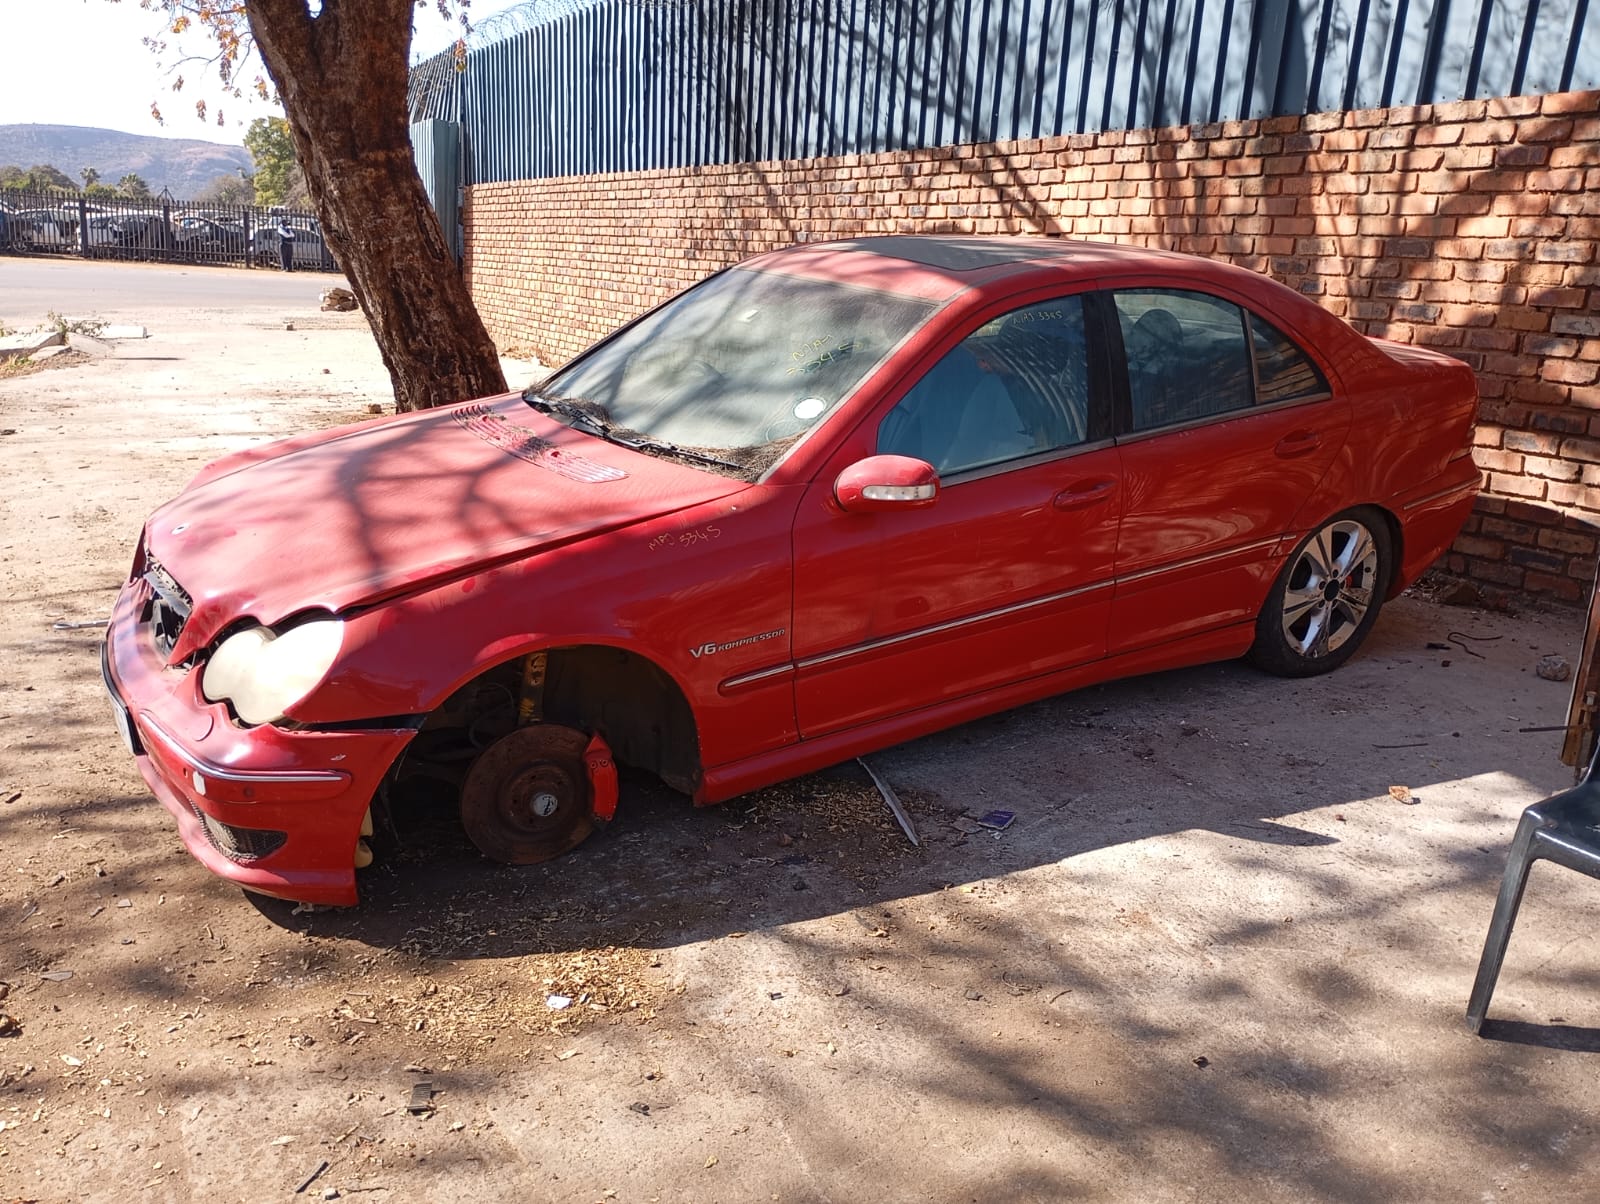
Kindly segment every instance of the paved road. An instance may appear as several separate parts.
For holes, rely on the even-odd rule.
[[[0,254],[0,325],[17,326],[38,323],[50,310],[69,316],[113,316],[135,321],[153,309],[262,309],[276,311],[290,304],[298,308],[331,285],[344,283],[338,273],[300,272],[286,275],[275,270],[21,257]]]

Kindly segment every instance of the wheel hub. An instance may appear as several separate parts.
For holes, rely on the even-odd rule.
[[[589,737],[574,729],[548,724],[538,724],[516,729],[492,744],[473,764],[461,789],[462,824],[475,846],[491,859],[514,864],[528,864],[546,860],[572,849],[592,832],[591,791],[583,756]]]
[[[1301,550],[1291,570],[1283,600],[1282,631],[1291,648],[1302,656],[1319,659],[1341,648],[1360,627],[1372,604],[1372,594],[1378,570],[1378,549],[1371,533],[1360,521],[1344,520],[1331,523],[1317,532]]]

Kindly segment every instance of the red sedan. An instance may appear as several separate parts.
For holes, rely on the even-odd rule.
[[[499,861],[536,861],[570,849],[617,807],[614,760],[643,768],[703,805],[1000,709],[1114,677],[1246,655],[1268,672],[1301,676],[1333,669],[1355,653],[1382,606],[1449,546],[1480,484],[1469,450],[1477,395],[1471,370],[1439,353],[1365,338],[1291,290],[1243,270],[1176,254],[1065,240],[898,237],[799,247],[764,255],[712,277],[599,343],[533,390],[296,438],[218,460],[149,520],[107,634],[104,671],[124,739],[191,850],[211,870],[252,890],[312,902],[353,904],[374,802],[397,774],[421,770],[458,782],[461,819],[476,847]]]

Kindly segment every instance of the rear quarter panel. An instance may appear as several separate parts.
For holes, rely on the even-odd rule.
[[[1476,377],[1466,364],[1430,350],[1368,339],[1373,355],[1351,381],[1353,420],[1348,446],[1351,499],[1379,504],[1395,516],[1401,526],[1401,565],[1392,590],[1403,588],[1450,544],[1469,511],[1482,476],[1470,457],[1478,400]]]

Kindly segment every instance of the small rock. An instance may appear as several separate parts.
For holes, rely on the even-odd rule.
[[[1203,1069],[1210,1065],[1209,1060],[1206,1056],[1202,1055],[1192,1059],[1194,1065],[1198,1068]]]
[[[12,1016],[0,1011],[0,1037],[9,1037],[20,1036],[22,1031],[20,1023]]]
[[[1483,601],[1481,589],[1468,581],[1458,581],[1450,584],[1440,593],[1438,599],[1441,604],[1449,606],[1466,607],[1479,605]]]
[[[635,1102],[629,1105],[630,1110],[641,1115],[649,1115],[650,1111],[650,1104],[642,1102]]]
[[[366,412],[370,414],[379,415],[383,414],[383,407],[377,403],[369,403],[366,408]]]
[[[357,302],[353,293],[349,290],[336,287],[325,290],[321,295],[321,303],[320,307],[323,311],[344,312],[354,311],[357,307]]]
[[[336,1187],[329,1187],[324,1189],[321,1199],[326,1200],[335,1200],[340,1198],[341,1193]]]
[[[971,1001],[981,1001],[984,997],[982,993],[972,988],[967,988],[964,992],[964,999]]]
[[[1558,654],[1549,654],[1540,658],[1535,667],[1537,675],[1543,679],[1556,682],[1562,682],[1568,680],[1571,675],[1571,667],[1569,662],[1562,656]]]

